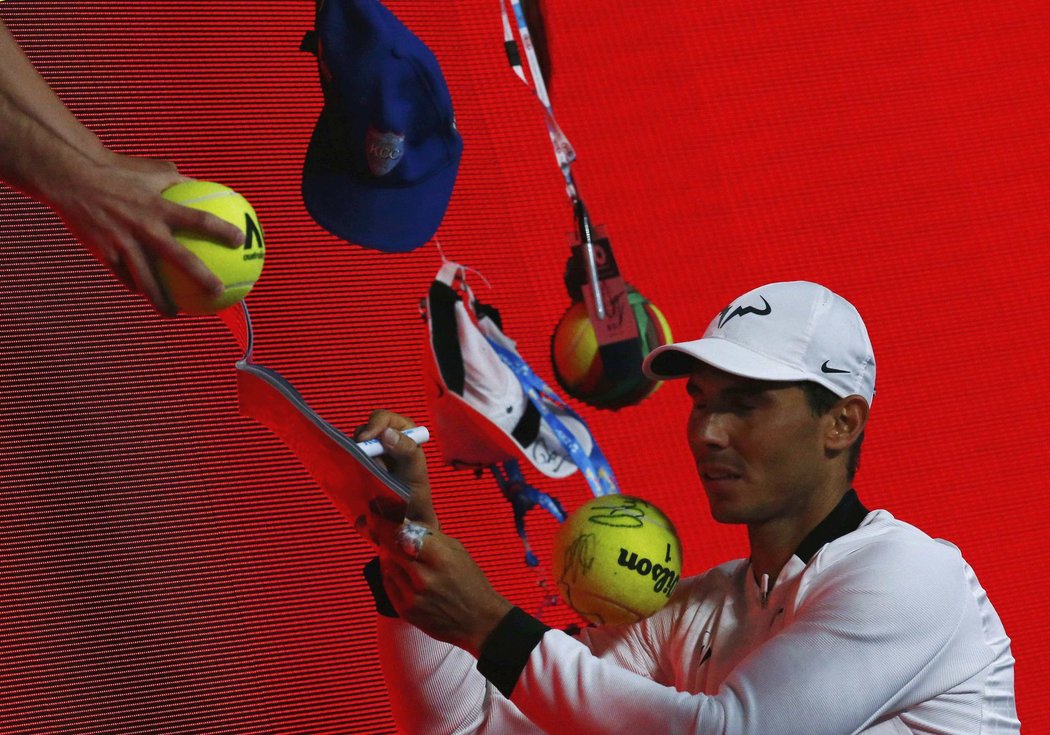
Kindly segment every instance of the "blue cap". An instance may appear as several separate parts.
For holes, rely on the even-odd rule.
[[[426,46],[377,0],[324,0],[318,9],[316,23],[319,67],[325,102],[306,153],[302,185],[303,200],[312,218],[329,232],[353,243],[388,252],[405,252],[421,246],[433,237],[446,211],[454,185],[463,143],[456,129],[450,94],[435,56]]]

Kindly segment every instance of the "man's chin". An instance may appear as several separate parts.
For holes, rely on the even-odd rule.
[[[749,524],[760,522],[765,519],[762,509],[755,505],[748,493],[718,493],[708,492],[707,497],[711,516],[716,522],[724,524]]]
[[[722,508],[716,509],[712,507],[711,514],[714,520],[719,523],[726,524],[748,524],[750,520],[745,513],[739,511],[734,509]]]
[[[746,509],[740,502],[740,493],[731,490],[721,483],[704,483],[705,492],[707,496],[710,512],[715,521],[720,523],[731,524],[747,523],[749,520]]]

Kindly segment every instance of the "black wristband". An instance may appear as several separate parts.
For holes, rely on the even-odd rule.
[[[478,671],[488,679],[505,697],[509,698],[532,652],[550,628],[518,607],[514,607],[503,618],[482,645],[477,666]]]
[[[388,596],[383,585],[379,559],[377,555],[363,567],[363,573],[374,599],[377,612],[384,617],[394,618],[399,617]]]

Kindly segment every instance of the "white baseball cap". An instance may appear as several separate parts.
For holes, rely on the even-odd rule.
[[[476,301],[465,283],[463,266],[448,261],[439,271],[423,304],[429,333],[427,354],[424,358],[424,371],[428,379],[426,398],[432,414],[438,446],[446,463],[455,466],[482,468],[511,459],[524,458],[547,477],[559,479],[575,473],[578,467],[548,421],[533,403],[519,379],[497,354],[489,339],[517,355],[516,344],[501,331],[496,309]],[[590,455],[594,447],[594,441],[587,424],[539,392],[535,397],[574,437],[585,455]]]
[[[734,375],[760,380],[777,381],[812,381],[824,386],[840,397],[859,395],[871,405],[875,390],[875,363],[873,349],[864,323],[854,306],[822,285],[804,281],[770,283],[745,293],[715,316],[700,339],[661,346],[650,353],[644,361],[643,370],[652,379],[667,379],[689,376],[698,361]]]

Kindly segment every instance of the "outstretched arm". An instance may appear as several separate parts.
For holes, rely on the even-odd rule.
[[[172,312],[153,274],[151,261],[166,259],[184,271],[205,290],[217,294],[222,290],[222,282],[193,254],[174,239],[173,230],[188,230],[236,247],[244,240],[239,229],[208,213],[169,202],[161,197],[161,191],[184,179],[170,162],[118,154],[106,148],[65,106],[29,62],[4,24],[0,21],[0,178],[53,208],[86,248],[133,290],[143,293],[161,313]]]

